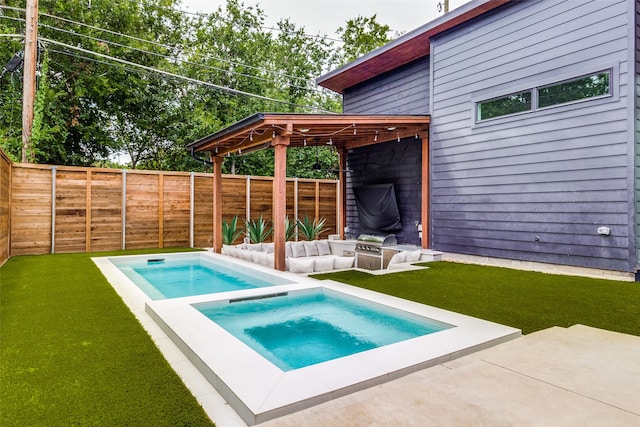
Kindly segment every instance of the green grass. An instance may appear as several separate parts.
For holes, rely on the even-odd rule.
[[[64,255],[21,256],[10,259],[0,270],[0,426],[209,426],[213,425],[197,402],[165,360],[149,336],[92,262],[90,256],[107,254],[72,254]]]
[[[640,336],[640,283],[626,282],[547,274],[492,267],[442,262],[425,264],[430,267],[426,270],[397,273],[391,275],[377,276],[355,271],[340,272],[314,276],[318,278],[334,280],[488,320],[521,329],[525,334],[555,326],[567,327],[576,324],[580,324]]]
[[[87,254],[27,256],[11,258],[0,270],[0,422],[1,426],[212,426],[211,422],[154,345],[151,339],[89,258],[101,254]],[[335,280],[516,327],[527,333],[553,326],[566,327],[577,323],[640,336],[640,284],[544,274],[488,267],[440,262],[428,264],[429,269],[378,276],[353,271],[321,275],[316,277]]]

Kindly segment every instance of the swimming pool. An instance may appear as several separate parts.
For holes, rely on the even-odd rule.
[[[362,299],[320,288],[310,292],[282,293],[218,302],[193,305],[197,310],[284,371],[293,370],[444,330],[454,326]]]
[[[120,257],[110,258],[111,263],[117,267],[151,299],[155,300],[248,289],[292,283],[291,281],[280,277],[249,269],[242,269],[238,265],[218,260],[200,253],[191,254]]]
[[[225,401],[224,408],[231,408],[248,425],[256,424],[401,377],[415,371],[439,364],[520,336],[520,330],[340,283],[326,280],[322,281],[286,272],[279,272],[266,267],[208,252],[195,252],[186,254],[176,254],[93,258],[94,262],[152,336],[162,331],[163,337],[154,338],[161,349],[167,340],[173,342],[186,359],[171,365],[179,372],[187,360]],[[445,329],[345,355],[317,360],[300,367],[281,367],[209,318],[200,310],[268,300],[275,295],[285,296],[309,315],[299,324],[291,325],[292,317],[252,324],[254,337],[265,336],[281,327],[292,325],[294,330],[320,320],[328,335],[340,335],[344,330],[358,341],[360,327],[340,326],[321,319],[322,314],[310,312],[311,304],[301,303],[307,298],[326,295],[350,302],[357,301],[382,310],[383,314],[398,313],[412,320],[434,321]],[[153,299],[113,263],[125,259],[155,263],[157,258],[181,260],[199,258],[260,279],[274,275],[279,280],[270,285],[173,298]],[[182,378],[191,390],[202,389],[201,380],[189,386],[189,378],[194,373],[190,367]],[[170,361],[177,357],[173,349],[164,355]],[[217,399],[210,390],[199,399]],[[257,309],[257,305],[247,305],[247,312]],[[360,341],[373,341],[372,336]],[[347,346],[342,340],[337,346]]]

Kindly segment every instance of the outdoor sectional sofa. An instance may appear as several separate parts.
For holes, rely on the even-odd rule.
[[[286,242],[286,269],[291,272],[304,274],[337,270],[348,269],[355,267],[355,258],[352,251],[347,256],[344,245],[331,240],[315,240],[310,241]],[[223,254],[259,264],[273,268],[274,262],[274,243],[258,243],[254,244],[224,245],[222,249]],[[434,251],[415,250],[401,250],[390,259],[386,271],[419,268],[412,265],[416,262],[440,260],[442,253]]]
[[[331,244],[330,240],[316,240],[310,241],[286,242],[286,269],[291,272],[298,273],[306,273],[323,272],[342,269],[348,269],[353,267],[355,258],[351,256],[344,256],[342,248]],[[224,245],[222,250],[223,254],[253,262],[270,267],[274,266],[274,243],[257,243],[255,244]]]

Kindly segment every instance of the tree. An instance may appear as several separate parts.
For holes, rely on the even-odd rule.
[[[338,28],[337,33],[341,37],[344,42],[342,52],[338,54],[338,61],[342,64],[350,62],[362,56],[375,49],[388,43],[392,40],[389,34],[391,31],[390,26],[381,24],[377,22],[377,14],[370,17],[359,16],[354,19],[349,19],[344,27]]]
[[[277,32],[264,27],[265,15],[258,7],[246,6],[237,0],[229,0],[224,7],[209,15],[193,16],[178,12],[179,0],[153,0],[114,2],[107,0],[40,0],[40,37],[53,41],[42,44],[37,95],[34,140],[36,162],[75,165],[113,165],[114,155],[127,154],[131,167],[179,170],[208,170],[208,166],[191,158],[186,149],[187,144],[257,112],[307,112],[308,106],[327,111],[341,111],[339,96],[315,85],[315,77],[335,67],[337,60],[351,59],[387,41],[389,29],[377,23],[375,17],[349,20],[344,30],[346,50],[320,37],[307,37],[303,29],[286,20],[280,20]],[[21,143],[21,77],[19,72],[5,74],[0,80],[0,145],[18,159]],[[331,146],[289,150],[288,175],[303,177],[334,177],[338,157]],[[273,173],[273,152],[265,151],[226,158],[222,169],[229,173],[269,175]],[[7,34],[21,34],[23,11],[1,9],[0,31]],[[22,48],[20,39],[0,38],[0,62],[7,61]],[[0,0],[10,6],[19,8],[25,5],[16,0]],[[184,76],[195,80],[188,81],[166,73]],[[241,95],[240,90],[257,96]],[[151,68],[142,70],[137,64]]]

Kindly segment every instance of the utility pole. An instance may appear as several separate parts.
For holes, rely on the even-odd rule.
[[[33,151],[31,146],[31,142],[33,122],[36,84],[37,46],[38,4],[38,0],[27,0],[26,9],[26,24],[25,29],[26,33],[24,49],[24,65],[23,70],[24,74],[23,85],[22,137],[22,162],[29,163],[33,158]]]

